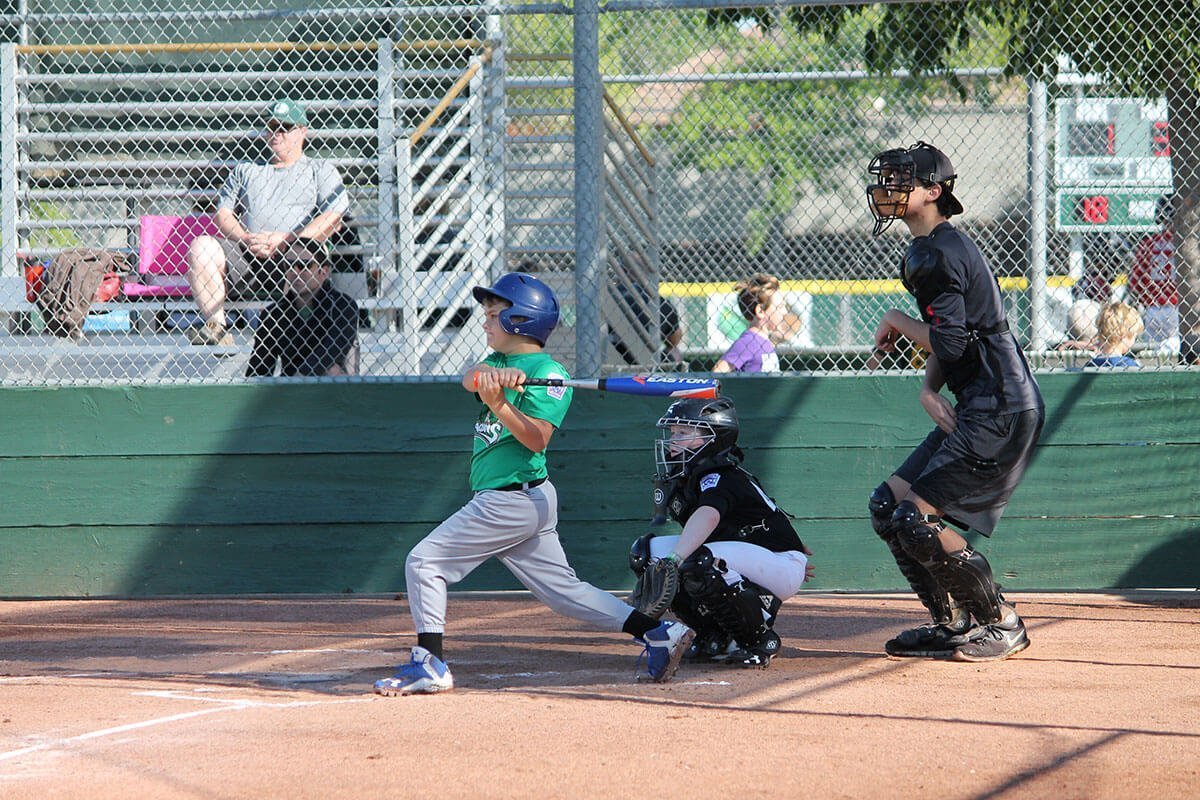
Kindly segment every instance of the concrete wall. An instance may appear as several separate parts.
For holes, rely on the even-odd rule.
[[[467,499],[466,470],[475,401],[451,383],[269,386],[5,389],[0,485],[0,597],[119,596],[220,593],[383,592],[403,590],[403,558],[415,542]],[[1194,373],[1071,373],[1042,376],[1049,414],[1041,447],[995,538],[979,542],[1010,589],[1084,589],[1200,585],[1200,506],[1194,488],[1200,465],[1200,416],[1196,413]],[[740,409],[749,466],[788,511],[815,552],[818,590],[891,590],[905,587],[866,519],[866,495],[930,428],[916,401],[917,378],[893,377],[732,378],[724,384]],[[578,391],[572,412],[551,446],[551,470],[560,491],[563,542],[581,576],[610,590],[631,586],[624,553],[650,516],[653,424],[666,403]],[[458,586],[464,589],[520,588],[502,566],[491,561]]]

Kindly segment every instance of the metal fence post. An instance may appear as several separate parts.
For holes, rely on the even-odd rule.
[[[18,198],[17,163],[18,154],[17,145],[18,121],[16,109],[17,105],[17,71],[16,44],[3,42],[0,46],[0,191],[2,195],[0,206],[0,273],[19,274],[17,259],[18,242],[17,235]]]
[[[377,41],[377,127],[378,190],[377,205],[377,263],[380,269],[380,277],[387,272],[397,273],[396,225],[397,217],[396,179],[395,68],[394,46],[390,39],[382,38]]]
[[[602,363],[600,297],[600,278],[604,261],[602,228],[603,180],[603,150],[602,89],[599,68],[598,0],[579,0],[574,4],[573,39],[575,170],[574,180],[576,267],[575,296],[577,312],[576,335],[576,374],[584,376],[598,375]]]
[[[402,134],[395,143],[396,191],[398,199],[395,224],[397,235],[397,240],[394,263],[395,270],[391,276],[391,292],[403,292],[402,301],[397,304],[398,309],[397,330],[401,335],[403,354],[401,361],[407,374],[414,375],[420,374],[420,327],[418,323],[419,299],[415,290],[418,280],[415,259],[415,232],[413,226],[413,186],[411,164],[411,144],[408,136]]]
[[[1047,226],[1048,158],[1047,87],[1046,82],[1035,80],[1030,83],[1030,215],[1030,322],[1029,350],[1042,351],[1046,346],[1047,307],[1047,251],[1048,233]]]

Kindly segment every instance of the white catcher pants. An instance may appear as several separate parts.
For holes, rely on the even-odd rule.
[[[552,610],[606,630],[620,631],[633,608],[619,599],[579,579],[568,562],[557,532],[557,492],[550,480],[524,491],[481,491],[413,548],[407,557],[405,567],[407,595],[416,633],[444,633],[448,586],[458,582],[490,557],[497,557],[527,589]]]
[[[710,541],[705,543],[714,556],[725,561],[727,568],[725,578],[727,585],[733,585],[744,577],[766,589],[782,601],[795,595],[805,580],[807,556],[799,551],[774,552],[760,546],[746,542]],[[653,557],[661,558],[673,552],[680,536],[656,536],[650,540],[650,550]]]

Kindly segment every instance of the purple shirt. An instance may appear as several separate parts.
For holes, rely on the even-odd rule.
[[[752,328],[747,328],[722,357],[736,372],[777,372],[781,370],[778,355],[770,339]]]

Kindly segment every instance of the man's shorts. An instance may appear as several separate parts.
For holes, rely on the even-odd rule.
[[[279,258],[263,259],[248,252],[241,244],[225,239],[219,239],[220,244],[225,256],[226,264],[225,280],[228,298],[233,301],[242,300],[274,300],[282,296],[285,268]]]
[[[964,413],[958,415],[954,431],[948,434],[939,429],[933,430],[893,474],[910,484],[912,492],[940,510],[945,520],[965,530],[971,529],[990,537],[998,523],[1031,458],[1044,422],[1044,409],[1034,409],[1012,414],[1000,415]]]

